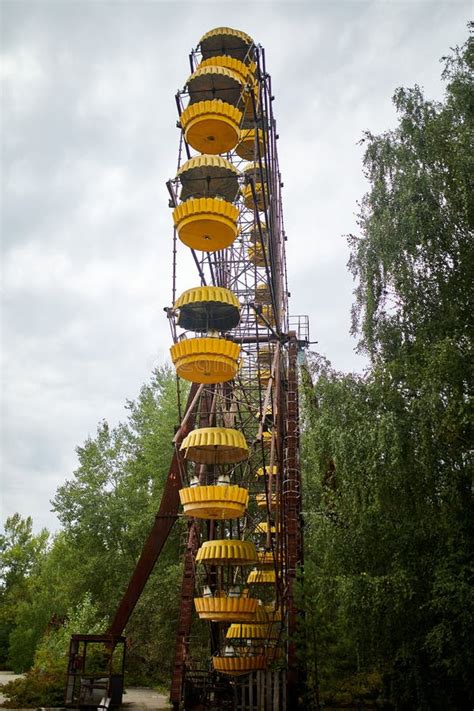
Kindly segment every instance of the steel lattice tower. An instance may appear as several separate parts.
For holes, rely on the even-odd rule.
[[[175,239],[173,274],[172,355],[179,375],[199,385],[190,406],[198,426],[181,443],[183,488],[180,493],[189,525],[171,698],[176,708],[200,702],[209,707],[272,709],[295,708],[299,682],[294,637],[296,626],[294,581],[303,560],[299,455],[297,353],[308,333],[290,331],[281,187],[271,80],[266,68],[264,50],[245,34],[227,27],[209,31],[190,55],[191,73],[183,91],[176,96],[182,130],[177,178],[168,184],[174,209]],[[191,249],[200,284],[175,300],[178,265],[176,239]],[[212,674],[201,656],[194,658],[190,638],[194,600],[199,618],[209,621]],[[199,332],[199,337],[178,336],[178,326]],[[234,223],[229,233],[221,223],[223,213]],[[235,433],[243,435],[243,448]],[[233,296],[235,312],[229,307]]]
[[[264,49],[241,31],[220,27],[205,34],[190,55],[191,74],[176,98],[180,132],[177,175],[167,183],[174,222],[171,307],[166,309],[172,336],[171,356],[177,372],[178,393],[182,379],[191,383],[187,402],[180,415],[181,423],[174,438],[175,451],[155,524],[107,634],[93,639],[113,650],[116,646],[177,516],[183,514],[187,522],[179,616],[170,696],[175,709],[231,709],[235,711],[281,711],[298,708],[302,682],[301,664],[296,657],[297,610],[294,596],[296,576],[303,566],[299,440],[297,355],[309,340],[307,317],[289,318],[283,215],[271,78],[266,68]],[[87,643],[87,636],[72,639],[66,702],[74,702],[80,645]],[[184,293],[178,293],[178,279],[192,279]],[[208,645],[202,646],[203,630],[208,629]]]

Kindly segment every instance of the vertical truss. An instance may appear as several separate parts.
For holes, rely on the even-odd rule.
[[[208,32],[190,56],[191,74],[184,91],[175,96],[181,130],[176,177],[167,182],[175,227],[172,244],[172,306],[166,309],[173,343],[171,355],[179,374],[192,382],[183,412],[181,406],[180,381],[177,377],[180,424],[174,438],[174,451],[158,513],[122,599],[107,631],[101,635],[73,635],[69,653],[65,705],[89,707],[92,693],[106,693],[107,704],[121,705],[125,639],[121,636],[179,514],[180,500],[187,520],[184,561],[171,690],[174,709],[228,709],[234,711],[280,711],[298,708],[302,677],[301,666],[296,657],[295,633],[298,620],[295,592],[296,577],[303,564],[299,446],[297,355],[310,342],[307,316],[289,318],[284,227],[271,79],[266,69],[264,49],[245,34],[225,27]],[[197,274],[192,288],[178,297],[177,281],[183,259],[190,253]],[[85,650],[89,644],[99,645],[109,670],[88,674]],[[202,626],[208,624],[208,644],[203,646]],[[187,229],[193,220],[201,221],[199,229]],[[116,657],[121,655],[121,672],[116,673]],[[205,117],[196,133],[195,119]]]
[[[301,680],[294,638],[297,622],[294,586],[298,569],[302,569],[303,558],[299,448],[297,353],[309,338],[289,329],[288,295],[281,189],[282,183],[278,160],[276,123],[273,114],[271,78],[266,69],[264,48],[252,43],[246,59],[255,63],[255,87],[246,84],[236,105],[243,110],[241,129],[254,130],[253,160],[244,160],[236,149],[224,155],[238,172],[240,189],[235,203],[239,210],[237,239],[224,249],[208,253],[191,250],[196,270],[196,285],[228,288],[240,302],[240,322],[220,337],[238,344],[242,350],[239,368],[233,380],[201,385],[191,409],[199,427],[234,428],[243,434],[250,450],[245,460],[234,464],[196,464],[181,458],[181,484],[185,490],[197,483],[211,486],[223,478],[249,491],[249,502],[241,518],[214,520],[191,519],[188,529],[171,695],[174,707],[190,709],[202,702],[206,708],[255,709],[275,710],[296,707]],[[257,597],[269,620],[266,633],[256,640],[246,642],[254,655],[264,659],[264,665],[239,676],[227,675],[210,662],[216,658],[225,660],[228,649],[229,622],[210,621],[208,654],[192,650],[193,595],[204,600],[205,591],[228,595],[238,585],[245,594]],[[253,541],[258,549],[258,565],[250,574],[243,566],[201,566],[195,562],[200,542],[230,540]],[[177,177],[169,181],[170,206],[177,207],[184,190],[179,171],[194,154],[181,131]],[[179,309],[168,310],[173,342],[177,344],[190,335],[179,333]],[[176,303],[176,284],[180,267],[174,231],[172,302]],[[190,98],[186,89],[177,95],[176,101],[180,117]],[[200,51],[193,51],[189,58],[193,72],[202,65]]]

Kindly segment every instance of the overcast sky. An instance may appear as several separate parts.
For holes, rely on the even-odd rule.
[[[322,352],[341,370],[361,370],[364,365],[349,334],[352,281],[346,270],[348,255],[345,234],[356,231],[356,204],[366,190],[361,168],[362,147],[356,145],[366,128],[378,133],[396,125],[391,98],[395,87],[422,84],[428,98],[442,98],[439,58],[466,38],[471,2],[339,2],[175,2],[2,1],[2,246],[3,250],[2,343],[2,519],[16,511],[33,516],[35,528],[59,526],[49,506],[57,486],[72,475],[76,464],[75,450],[105,417],[113,425],[125,417],[125,399],[134,398],[154,367],[167,359],[170,337],[163,307],[170,304],[172,222],[165,182],[176,170],[178,137],[174,96],[188,78],[188,54],[205,31],[222,24],[243,30],[264,46],[274,89],[282,175],[292,313],[309,313],[312,337]]]

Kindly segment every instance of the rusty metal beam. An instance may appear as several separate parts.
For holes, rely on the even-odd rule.
[[[174,708],[179,709],[183,693],[183,688],[189,644],[189,635],[193,612],[195,577],[195,558],[199,543],[199,530],[196,520],[188,522],[188,534],[184,562],[183,577],[180,595],[180,607],[171,685],[170,698]]]
[[[288,669],[287,678],[287,698],[288,708],[295,709],[299,708],[299,700],[302,674],[299,661],[296,655],[297,651],[295,636],[298,624],[298,612],[295,599],[295,585],[298,568],[303,564],[303,557],[301,523],[301,491],[299,453],[299,416],[297,364],[298,344],[296,333],[292,331],[289,335],[288,358],[287,406],[286,441],[286,455],[285,472],[283,484],[283,498],[284,526],[286,541],[286,556],[287,566],[286,573],[285,606],[287,614],[288,645],[287,650]]]
[[[198,522],[193,519],[188,522],[188,534],[184,559],[183,576],[180,597],[180,603],[174,660],[172,670],[170,697],[174,709],[179,709],[182,700],[189,646],[189,641],[194,605],[195,569],[195,559],[200,539]],[[199,427],[212,425],[213,412],[216,402],[216,384],[212,384],[205,391],[203,385],[196,386],[195,395],[189,398],[185,416],[182,423],[175,436],[184,436],[182,432],[192,416],[192,422],[197,419]],[[204,472],[203,466],[201,464],[200,477],[202,477]],[[198,414],[195,409],[198,403],[200,395],[199,410]]]

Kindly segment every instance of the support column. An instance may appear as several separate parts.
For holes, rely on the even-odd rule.
[[[171,686],[170,697],[174,709],[178,710],[182,697],[183,685],[189,645],[189,635],[193,613],[195,578],[195,558],[199,545],[199,533],[197,524],[195,520],[188,523],[188,535],[184,561],[183,577],[180,596],[180,608]]]
[[[288,356],[288,373],[286,406],[286,457],[283,487],[284,534],[286,538],[286,574],[285,605],[287,617],[288,642],[287,651],[288,670],[287,675],[287,698],[288,708],[295,709],[299,708],[299,699],[301,680],[300,662],[297,660],[295,635],[297,630],[298,615],[295,600],[295,585],[298,566],[303,564],[302,553],[301,512],[301,490],[299,452],[299,416],[297,363],[298,347],[297,335],[294,331],[289,333]]]

